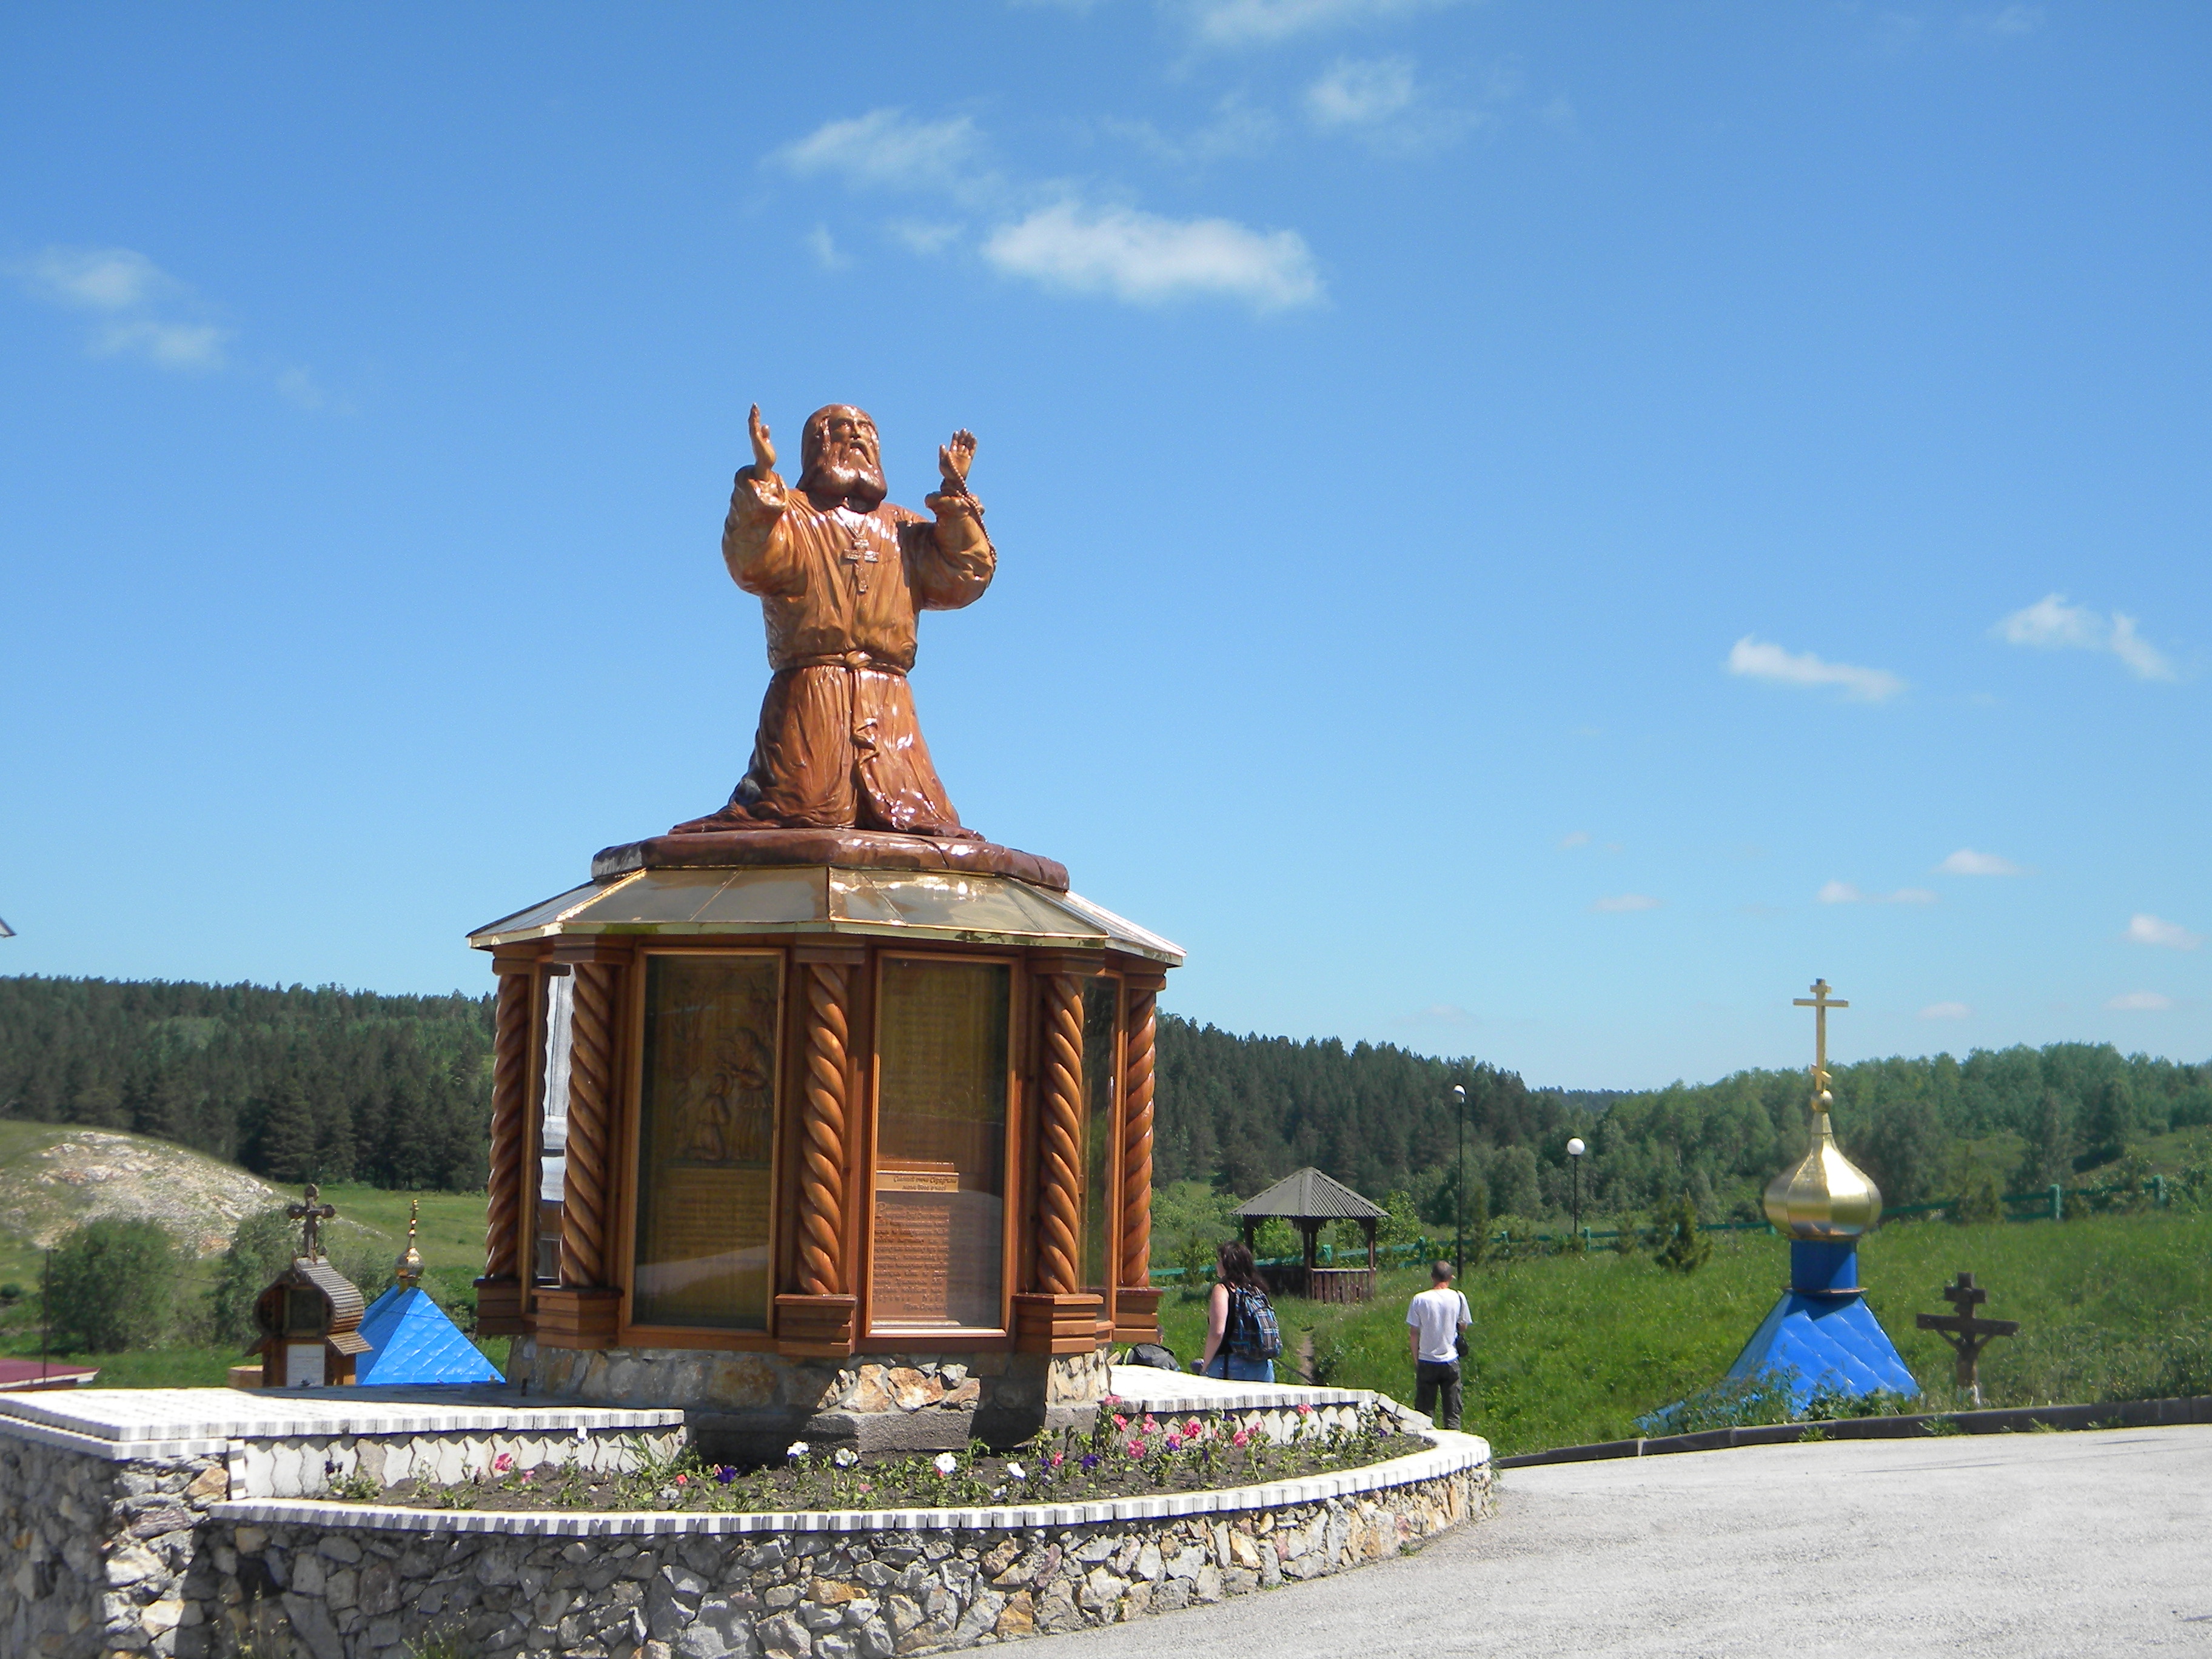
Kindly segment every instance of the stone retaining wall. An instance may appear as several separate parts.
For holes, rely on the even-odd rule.
[[[210,1528],[214,1595],[227,1638],[256,1638],[255,1651],[313,1659],[405,1659],[410,1644],[447,1637],[459,1652],[488,1659],[890,1659],[1121,1621],[1335,1572],[1387,1555],[1492,1510],[1492,1474],[1485,1461],[1439,1474],[1307,1502],[1022,1528],[880,1526],[863,1530],[705,1530],[701,1522],[792,1520],[794,1516],[440,1516],[441,1530],[404,1529],[367,1518],[359,1525],[217,1519]],[[594,1536],[603,1521],[635,1519],[655,1528]],[[530,1530],[456,1530],[499,1522]],[[289,1506],[235,1504],[227,1510],[272,1510]]]
[[[229,1495],[230,1479],[224,1451],[142,1461],[113,1461],[46,1441],[0,1435],[0,1535],[8,1547],[0,1565],[0,1653],[12,1659],[90,1659],[94,1656],[204,1650],[203,1644],[178,1642],[181,1631],[202,1626],[211,1607],[202,1597],[209,1584],[191,1583],[209,1508]]]
[[[1089,1425],[1095,1403],[1108,1389],[1110,1367],[1104,1351],[1060,1357],[1013,1353],[856,1355],[842,1361],[794,1359],[774,1353],[637,1347],[583,1351],[544,1347],[526,1335],[514,1340],[507,1371],[536,1398],[610,1404],[683,1407],[689,1412],[694,1442],[710,1460],[775,1461],[792,1438],[870,1451],[955,1450],[978,1438],[1000,1447],[1018,1444],[1043,1429]]]

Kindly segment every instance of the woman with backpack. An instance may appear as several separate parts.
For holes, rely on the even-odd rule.
[[[1217,1250],[1217,1282],[1210,1293],[1207,1334],[1199,1370],[1204,1375],[1232,1381],[1273,1382],[1273,1361],[1282,1352],[1278,1321],[1249,1247],[1235,1240],[1221,1243]]]

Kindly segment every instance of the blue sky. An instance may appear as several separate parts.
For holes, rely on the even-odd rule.
[[[1788,1000],[1823,974],[1855,1005],[1833,1027],[1838,1057],[2087,1038],[2195,1060],[2212,1053],[2207,696],[2212,672],[2208,19],[2186,6],[1423,4],[1385,0],[1102,0],[1097,5],[386,9],[12,7],[0,21],[0,893],[8,971],[488,988],[465,931],[581,879],[590,853],[718,805],[743,766],[766,672],[757,605],[729,584],[715,543],[751,401],[787,441],[817,404],[858,401],[880,422],[896,499],[918,506],[945,434],[971,427],[1002,574],[971,610],[926,618],[915,686],[926,732],[967,822],[1070,866],[1078,890],[1187,945],[1169,1006],[1228,1027],[1478,1054],[1547,1084],[1631,1086],[1803,1060],[1810,1035]]]

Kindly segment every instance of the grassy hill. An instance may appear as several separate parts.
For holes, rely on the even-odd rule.
[[[15,1285],[28,1293],[0,1310],[0,1353],[35,1356],[41,1347],[36,1296],[44,1248],[58,1243],[72,1226],[100,1218],[147,1216],[160,1222],[198,1259],[185,1276],[187,1301],[197,1302],[213,1286],[216,1263],[240,1218],[298,1198],[299,1191],[276,1188],[235,1166],[161,1139],[104,1130],[0,1120],[0,1285]],[[355,1183],[331,1183],[321,1194],[340,1213],[325,1235],[332,1255],[372,1297],[386,1283],[406,1236],[410,1201],[421,1200],[418,1246],[426,1263],[428,1288],[448,1308],[466,1306],[483,1263],[483,1200],[482,1194],[392,1192]],[[218,1386],[238,1356],[228,1348],[192,1342],[188,1337],[157,1349],[82,1358],[100,1367],[102,1386]],[[486,1346],[503,1360],[504,1342]]]
[[[1914,1328],[1914,1313],[1951,1311],[1936,1292],[1963,1268],[1990,1291],[1987,1316],[2022,1321],[2024,1331],[1989,1348],[1980,1367],[1985,1400],[1991,1406],[2087,1402],[2212,1392],[2212,1213],[2168,1211],[2051,1222],[1960,1226],[1936,1223],[1884,1227],[1866,1241],[1860,1255],[1869,1301],[1937,1409],[1956,1409],[1950,1353],[1939,1337]],[[1593,1255],[1518,1261],[1472,1270],[1464,1286],[1476,1322],[1468,1419],[1502,1455],[1634,1436],[1633,1419],[1718,1381],[1788,1279],[1787,1241],[1763,1234],[1717,1235],[1711,1262],[1686,1277],[1662,1270],[1647,1255]],[[1347,1309],[1288,1299],[1278,1305],[1288,1348],[1309,1342],[1321,1381],[1412,1396],[1403,1320],[1407,1298],[1426,1285],[1426,1274],[1412,1267],[1382,1274],[1376,1303]],[[1203,1304],[1171,1291],[1161,1311],[1169,1346],[1187,1359],[1202,1349]]]

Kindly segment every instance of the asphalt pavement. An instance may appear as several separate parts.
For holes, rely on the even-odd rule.
[[[1048,1642],[1054,1659],[1093,1659],[1191,1650],[1286,1659],[1297,1656],[1626,1659],[1651,1656],[2004,1656],[2212,1653],[2212,1426],[1826,1443],[1508,1470],[1497,1516],[1442,1537],[1418,1553],[1319,1580]]]

